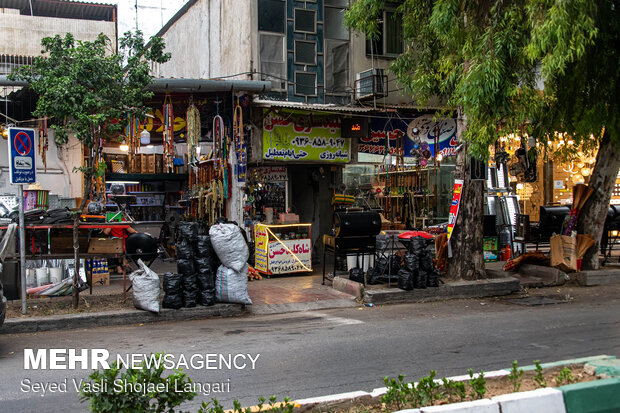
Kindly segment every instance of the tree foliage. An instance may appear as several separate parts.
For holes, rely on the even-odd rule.
[[[29,82],[29,86],[39,97],[34,116],[46,116],[54,119],[52,127],[55,131],[55,139],[58,144],[66,144],[69,133],[73,133],[85,146],[90,147],[99,139],[107,139],[117,135],[121,129],[127,112],[143,118],[146,112],[143,101],[153,95],[146,88],[151,81],[149,62],[166,62],[171,55],[164,53],[164,42],[159,38],[152,38],[150,48],[146,47],[140,31],[134,33],[128,32],[119,40],[120,50],[116,53],[115,47],[107,36],[100,34],[93,42],[76,40],[70,32],[63,36],[46,37],[42,41],[42,55],[36,58],[31,66],[23,66],[11,76],[16,79],[22,79]]]

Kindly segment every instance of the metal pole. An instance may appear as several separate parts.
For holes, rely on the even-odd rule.
[[[19,235],[20,257],[21,286],[21,294],[22,310],[22,314],[26,314],[27,310],[26,299],[26,263],[25,240],[24,208],[23,199],[23,186],[21,183],[19,186]]]

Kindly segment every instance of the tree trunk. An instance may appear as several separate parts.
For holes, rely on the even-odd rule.
[[[472,181],[469,172],[469,158],[465,142],[457,153],[455,179],[463,179],[463,183],[460,204],[458,214],[450,240],[452,256],[448,260],[448,277],[455,279],[477,280],[486,277],[483,254],[483,237],[484,193],[484,181]],[[466,125],[466,121],[459,115],[459,124],[457,130],[458,138],[462,143],[461,135]]]
[[[600,265],[599,256],[600,245],[609,204],[620,166],[620,152],[609,136],[606,130],[601,142],[592,174],[589,181],[589,186],[595,189],[580,212],[578,224],[578,232],[591,234],[595,241],[594,245],[588,250],[583,258],[582,265],[582,269],[586,270],[591,269],[598,269]]]

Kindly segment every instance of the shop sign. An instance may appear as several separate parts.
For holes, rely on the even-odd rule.
[[[264,182],[280,182],[288,180],[287,171],[287,166],[275,166],[273,167],[258,167],[252,169],[256,172],[264,179]]]
[[[311,268],[311,239],[300,239],[298,240],[281,240],[281,242],[275,241],[269,243],[268,253],[269,270],[274,274],[289,273],[293,272],[306,271]]]
[[[456,149],[459,145],[456,134],[457,130],[457,120],[453,118],[448,118],[433,120],[434,114],[426,114],[414,117],[390,117],[384,116],[371,118],[369,136],[360,138],[358,148],[359,153],[379,155],[385,155],[386,139],[389,139],[390,154],[400,154],[411,158],[412,151],[416,152],[416,141],[429,143],[431,154],[435,157],[435,135],[438,137],[439,152],[443,157],[456,155]],[[399,148],[398,138],[403,137],[403,145]],[[417,134],[413,133],[417,128]]]
[[[277,113],[268,112],[265,110],[263,125],[263,159],[267,160],[290,161],[304,161],[338,163],[347,163],[350,159],[350,140],[341,137],[341,122],[337,116],[322,116],[311,114],[300,114],[296,112],[281,111]]]
[[[463,180],[455,180],[453,192],[453,199],[450,207],[449,218],[448,216],[447,237],[450,241],[452,231],[453,231],[458,214],[460,204],[463,182]]]

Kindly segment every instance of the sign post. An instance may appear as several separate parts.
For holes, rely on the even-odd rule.
[[[23,189],[23,183],[34,183],[36,179],[35,152],[34,153],[35,141],[35,130],[26,128],[8,128],[9,136],[8,143],[10,184],[19,184],[19,230],[21,290],[22,313],[27,314],[26,296],[25,233],[24,212]]]

